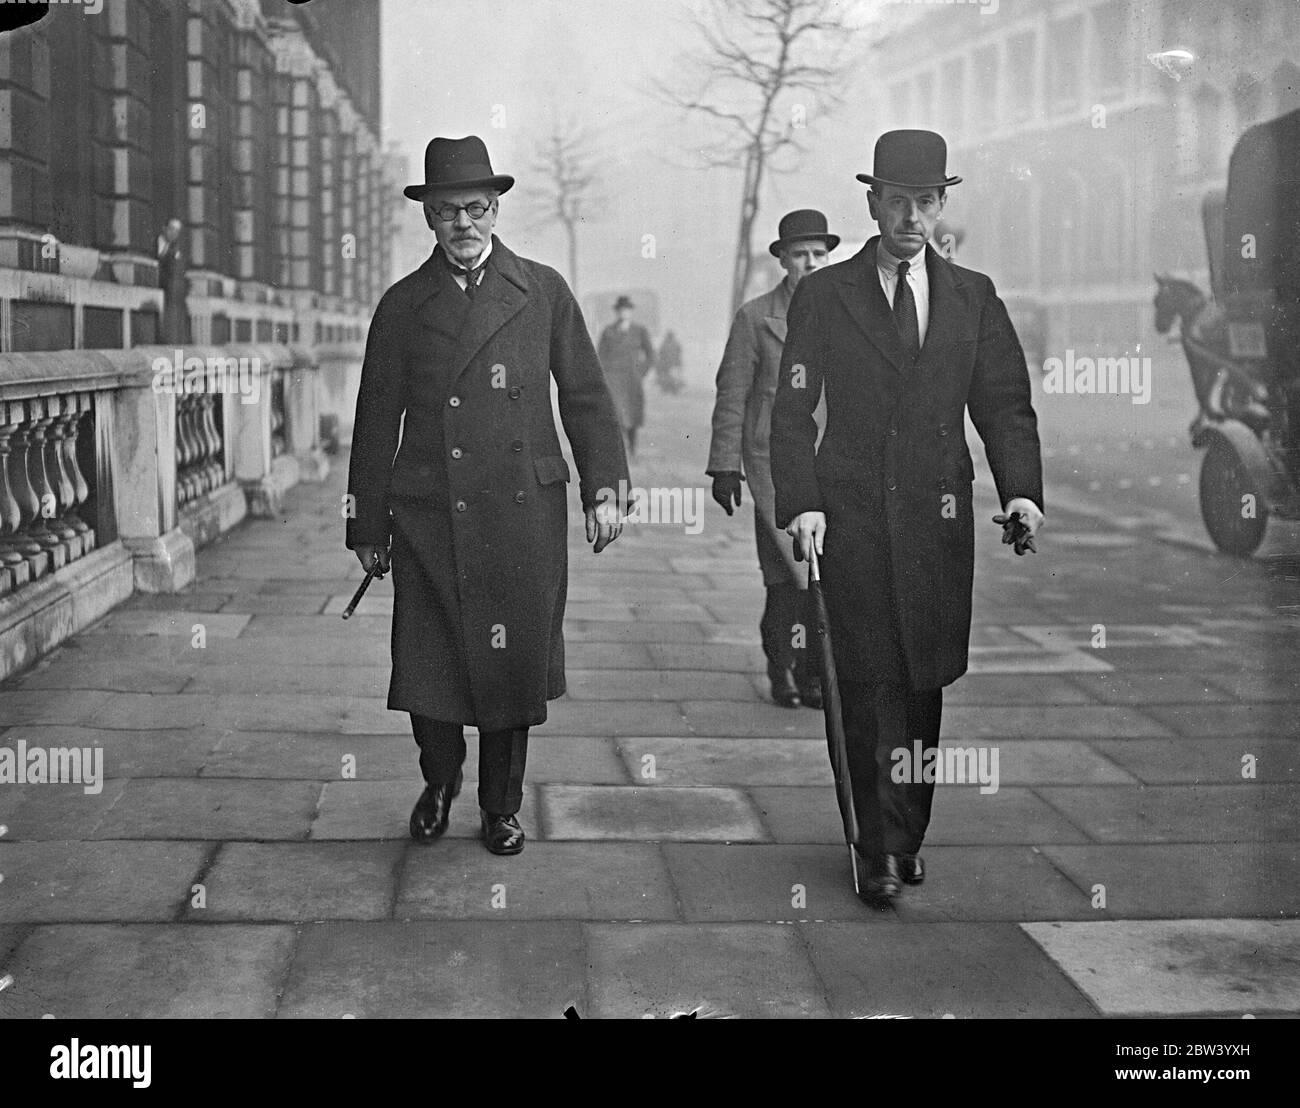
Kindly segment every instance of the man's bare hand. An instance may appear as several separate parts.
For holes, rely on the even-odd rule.
[[[622,516],[615,504],[606,502],[587,508],[585,512],[586,524],[586,540],[593,543],[593,553],[599,554],[603,549],[618,538],[623,528]]]
[[[378,558],[380,575],[387,575],[389,568],[389,550],[387,546],[381,546],[370,544],[358,544],[353,548],[364,570],[369,571],[373,562]]]
[[[823,544],[826,527],[826,514],[819,511],[808,511],[800,514],[791,521],[785,531],[796,539],[796,556],[802,560],[807,560],[809,548],[814,549],[819,557],[823,554]]]

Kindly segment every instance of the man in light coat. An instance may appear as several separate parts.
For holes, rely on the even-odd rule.
[[[767,596],[760,629],[773,702],[786,707],[822,707],[820,680],[807,663],[806,641],[811,618],[807,610],[807,567],[795,562],[789,537],[777,526],[769,450],[770,420],[786,333],[787,307],[802,277],[824,266],[841,239],[828,231],[826,216],[817,210],[806,209],[790,212],[782,218],[770,250],[787,274],[774,289],[743,304],[734,319],[717,377],[707,474],[713,478],[712,496],[729,515],[742,503],[741,483],[747,480],[754,501],[757,550]]]
[[[511,176],[494,174],[481,139],[432,139],[425,154],[425,182],[405,188],[406,197],[421,202],[438,244],[427,261],[384,293],[371,323],[358,398],[349,475],[346,542],[366,569],[376,562],[394,573],[393,666],[387,707],[410,713],[426,785],[409,820],[412,838],[429,843],[445,832],[451,802],[461,788],[465,723],[478,726],[481,829],[489,851],[504,855],[522,851],[525,835],[516,817],[521,804],[528,729],[546,720],[546,702],[565,693],[563,622],[567,585],[568,469],[552,415],[550,381],[558,385],[559,412],[579,473],[588,540],[598,553],[621,532],[623,510],[612,491],[627,488],[628,472],[618,420],[578,305],[562,277],[550,267],[516,256],[493,233],[501,195],[515,183]]]

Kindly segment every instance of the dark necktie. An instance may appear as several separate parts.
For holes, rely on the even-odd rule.
[[[918,318],[914,295],[906,278],[911,264],[906,260],[901,260],[897,267],[897,282],[893,305],[893,315],[904,352],[910,362],[918,356],[921,347]]]
[[[462,267],[452,262],[449,256],[444,255],[448,269],[454,274],[465,278],[466,282],[464,291],[469,298],[473,299],[476,294],[484,272],[486,261],[482,262],[479,266],[472,268]]]

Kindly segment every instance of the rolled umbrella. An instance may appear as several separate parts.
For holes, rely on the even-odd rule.
[[[853,854],[854,848],[860,846],[861,836],[854,802],[838,684],[826,605],[821,583],[818,558],[815,548],[808,550],[810,606],[815,623],[812,631],[810,647],[814,650],[822,681],[823,707],[828,748],[845,838],[848,845],[856,892],[860,892],[858,880],[858,868]]]
[[[346,620],[350,618],[373,580],[377,578],[382,579],[385,574],[379,570],[379,561],[377,556],[372,562],[365,577],[342,614],[342,618]]]

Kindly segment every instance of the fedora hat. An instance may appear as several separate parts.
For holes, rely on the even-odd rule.
[[[615,310],[626,307],[634,310],[635,306],[631,299],[625,295],[620,295],[613,306]]]
[[[478,136],[471,135],[461,139],[436,137],[427,144],[424,160],[425,181],[421,184],[412,184],[403,189],[403,194],[411,200],[422,201],[429,191],[442,188],[461,189],[479,187],[491,188],[499,193],[505,193],[514,185],[513,176],[493,173],[486,145]]]
[[[873,174],[856,174],[857,181],[873,185],[892,185],[909,188],[932,188],[952,186],[961,182],[960,176],[947,176],[946,163],[946,142],[940,134],[926,130],[904,129],[884,132],[875,144]]]
[[[769,245],[769,252],[778,258],[783,249],[794,242],[812,239],[824,240],[827,250],[834,250],[841,240],[839,236],[829,233],[826,216],[818,210],[802,209],[789,212],[780,220],[778,228],[778,238]]]

